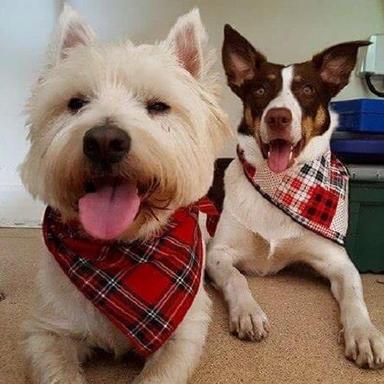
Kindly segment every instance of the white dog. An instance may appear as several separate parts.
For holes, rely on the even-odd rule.
[[[212,181],[214,160],[229,129],[226,117],[219,107],[216,98],[215,77],[209,75],[210,63],[203,53],[207,38],[198,11],[194,10],[179,19],[164,42],[154,45],[134,45],[129,41],[113,46],[96,44],[93,32],[72,9],[66,6],[60,18],[59,28],[48,63],[33,91],[28,107],[31,147],[21,170],[23,182],[31,194],[49,205],[44,221],[44,236],[48,251],[43,255],[37,281],[38,294],[32,317],[25,325],[25,353],[33,382],[41,384],[76,384],[85,383],[80,364],[91,355],[92,348],[97,347],[120,355],[131,349],[148,359],[135,383],[170,384],[185,383],[197,365],[207,333],[210,303],[202,284],[204,257],[201,235],[197,225],[197,201],[205,195]]]
[[[358,48],[369,43],[363,41],[339,44],[314,56],[312,60],[287,67],[271,63],[244,38],[230,26],[226,26],[223,50],[223,62],[230,88],[243,100],[244,116],[238,130],[238,157],[227,168],[224,181],[225,195],[222,214],[207,259],[208,274],[223,293],[229,308],[229,328],[241,339],[259,340],[267,336],[269,329],[267,317],[252,296],[242,271],[260,275],[272,274],[295,262],[303,262],[310,265],[330,280],[333,293],[340,306],[345,345],[345,355],[361,367],[380,368],[384,367],[384,337],[371,322],[364,300],[360,276],[349,258],[343,245],[347,226],[348,176],[343,166],[330,153],[330,137],[337,124],[337,116],[328,109],[328,103],[348,82],[349,76],[355,65]]]

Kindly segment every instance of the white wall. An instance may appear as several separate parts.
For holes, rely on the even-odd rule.
[[[273,61],[284,63],[299,61],[309,58],[313,53],[338,42],[367,38],[371,33],[384,33],[384,2],[380,0],[209,0],[202,1],[178,0],[72,0],[72,4],[82,13],[103,40],[120,39],[126,36],[135,41],[152,41],[164,38],[176,17],[194,6],[199,7],[212,44],[220,51],[223,24],[229,23],[236,28]],[[0,225],[25,224],[38,224],[42,210],[41,206],[32,202],[23,190],[17,172],[17,167],[24,157],[27,146],[25,141],[26,131],[24,124],[23,107],[31,85],[38,73],[61,2],[53,0],[0,0],[0,7]],[[240,104],[226,88],[223,97],[223,105],[230,114],[233,125],[237,124],[240,114]],[[341,93],[340,99],[369,96],[359,78],[353,77],[350,86]],[[233,144],[229,144],[226,153],[232,153]]]
[[[56,17],[58,4],[51,0],[28,1],[16,0],[0,0],[0,7],[0,225],[25,224],[36,224],[40,218],[42,209],[39,204],[33,203],[21,185],[16,168],[21,162],[26,152],[27,144],[25,140],[26,132],[23,110],[31,85],[36,77]]]

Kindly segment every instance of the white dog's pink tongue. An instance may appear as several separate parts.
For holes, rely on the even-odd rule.
[[[126,183],[124,184],[109,186],[103,186],[95,192],[89,193],[82,197],[79,202],[80,221],[86,232],[96,238],[104,240],[111,240],[116,238],[124,232],[133,222],[139,210],[140,204],[140,200],[136,185]]]
[[[270,145],[268,156],[268,166],[273,172],[278,173],[285,171],[288,167],[290,162],[291,156],[291,144],[286,141],[282,140],[273,140]]]

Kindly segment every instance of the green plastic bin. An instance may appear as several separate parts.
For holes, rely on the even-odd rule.
[[[351,175],[350,184],[349,215],[349,228],[346,243],[346,247],[352,260],[360,272],[370,272],[379,273],[384,272],[384,167],[362,166],[355,166],[348,166]]]

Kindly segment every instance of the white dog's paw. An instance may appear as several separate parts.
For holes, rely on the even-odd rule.
[[[260,341],[268,335],[269,331],[269,323],[266,315],[257,303],[253,299],[246,302],[240,302],[230,308],[229,319],[229,326],[231,334],[236,334],[239,339],[254,341]]]
[[[354,361],[359,367],[364,368],[377,369],[384,368],[384,335],[371,323],[355,326],[350,329],[346,329],[344,333],[345,347],[345,354],[347,358]]]

